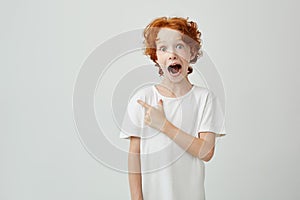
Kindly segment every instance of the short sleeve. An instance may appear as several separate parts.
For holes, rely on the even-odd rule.
[[[127,139],[131,137],[129,136],[141,137],[143,129],[144,124],[143,121],[144,111],[141,105],[137,103],[138,98],[139,99],[143,100],[144,99],[139,96],[141,95],[134,95],[130,100],[128,103],[123,119],[122,123],[119,137],[123,139]]]
[[[217,97],[213,92],[209,92],[202,114],[202,116],[200,124],[198,130],[198,132],[213,132],[215,133],[217,137],[225,136],[226,135],[225,124],[225,116],[218,98]]]

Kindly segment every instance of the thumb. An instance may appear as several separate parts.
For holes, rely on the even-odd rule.
[[[163,110],[163,102],[161,98],[158,102],[158,108],[161,110]]]

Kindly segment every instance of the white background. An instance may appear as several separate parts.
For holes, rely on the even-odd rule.
[[[72,104],[72,94],[75,81],[83,62],[96,47],[113,36],[123,32],[145,27],[152,19],[162,16],[177,16],[188,17],[198,23],[203,35],[204,47],[215,64],[222,78],[226,94],[226,121],[228,136],[219,142],[214,159],[206,165],[206,195],[208,200],[224,199],[229,200],[265,200],[300,199],[299,187],[299,149],[300,107],[299,82],[299,52],[300,38],[299,15],[297,1],[260,0],[196,1],[106,1],[35,1],[14,1],[1,1],[0,10],[1,29],[0,34],[1,71],[0,76],[1,100],[0,153],[0,199],[6,200],[89,199],[129,199],[128,174],[120,173],[104,166],[89,155],[82,145],[76,131],[73,119]]]

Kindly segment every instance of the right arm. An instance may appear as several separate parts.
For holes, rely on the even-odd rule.
[[[129,181],[131,197],[131,200],[143,200],[142,189],[142,179],[141,175],[140,158],[140,138],[138,137],[130,137],[130,144],[128,158]]]

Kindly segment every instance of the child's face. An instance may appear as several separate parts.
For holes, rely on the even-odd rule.
[[[182,35],[179,31],[167,28],[162,28],[158,33],[156,40],[156,50],[157,58],[156,62],[159,64],[163,71],[164,77],[170,79],[171,81],[178,82],[183,78],[187,76],[188,72],[189,63],[192,58],[190,47],[182,40]]]

